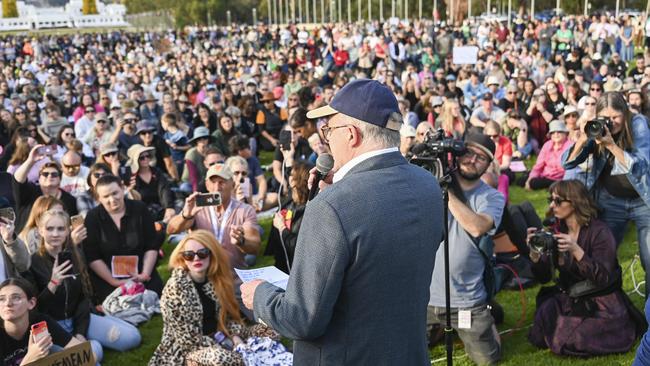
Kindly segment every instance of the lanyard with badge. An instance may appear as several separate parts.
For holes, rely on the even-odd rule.
[[[233,207],[234,206],[232,200],[231,200],[220,221],[217,216],[214,209],[210,208],[209,213],[210,211],[210,216],[212,227],[213,225],[213,230],[220,244],[223,245],[223,237],[225,232],[226,226],[227,220],[228,222],[229,217],[232,213]]]

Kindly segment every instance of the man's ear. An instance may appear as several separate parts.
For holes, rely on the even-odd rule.
[[[360,128],[355,125],[351,125],[351,132],[348,138],[349,140],[349,144],[351,147],[355,147],[355,148],[360,146],[362,142],[362,136]]]

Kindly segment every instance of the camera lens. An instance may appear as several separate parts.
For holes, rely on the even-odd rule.
[[[587,136],[591,139],[594,139],[604,135],[604,125],[602,121],[598,120],[592,120],[587,122],[585,126],[585,132]]]

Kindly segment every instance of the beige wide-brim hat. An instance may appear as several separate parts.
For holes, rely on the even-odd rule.
[[[146,147],[140,144],[134,144],[127,150],[127,155],[129,159],[128,164],[131,168],[131,172],[134,173],[138,172],[140,167],[139,164],[139,158],[142,153],[151,151],[155,151],[155,147]],[[150,160],[153,161],[153,159]]]

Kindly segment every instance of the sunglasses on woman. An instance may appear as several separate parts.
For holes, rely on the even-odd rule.
[[[555,203],[556,206],[560,206],[563,202],[570,202],[570,200],[565,199],[558,197],[552,198],[554,197],[548,197],[547,200],[549,204],[554,203]]]
[[[181,252],[181,254],[182,258],[186,261],[193,261],[196,255],[199,259],[203,259],[207,258],[210,254],[210,250],[206,248],[201,248],[203,249],[200,249],[195,252],[190,250]]]

